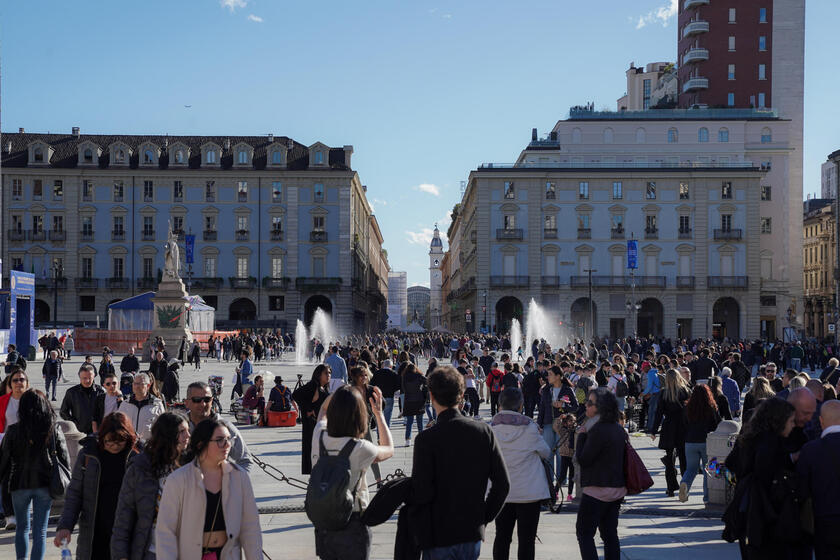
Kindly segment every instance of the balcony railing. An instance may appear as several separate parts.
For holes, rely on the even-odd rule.
[[[667,280],[666,276],[644,276],[634,276],[634,280],[629,280],[631,285],[635,281],[636,286],[642,288],[666,288]]]
[[[704,33],[709,31],[709,22],[701,20],[697,20],[689,23],[683,28],[683,37],[687,37],[695,34]]]
[[[250,237],[250,233],[249,230],[237,230],[235,233],[235,240],[238,241],[248,241]]]
[[[684,9],[687,10],[697,7],[710,4],[710,0],[685,0],[684,5]]]
[[[742,229],[733,229],[714,229],[714,240],[741,240],[742,236]]]
[[[287,290],[291,282],[291,278],[285,277],[276,278],[267,276],[262,279],[262,284],[264,288],[273,289],[278,289]]]
[[[578,228],[577,231],[577,238],[580,239],[591,239],[591,228]]]
[[[8,237],[10,241],[17,242],[24,241],[26,237],[26,230],[9,229],[8,232]]]
[[[625,237],[625,230],[622,228],[612,228],[611,231],[611,239],[624,239]]]
[[[95,236],[94,231],[92,230],[82,230],[80,233],[80,237],[82,241],[93,241]]]
[[[173,235],[176,236],[177,240],[183,242],[185,239],[185,231],[180,229],[173,229],[172,232]]]
[[[205,196],[205,202],[215,202],[216,198],[215,193],[206,193]]]
[[[196,288],[203,289],[211,289],[216,290],[222,287],[223,283],[223,279],[219,277],[200,277],[198,278],[194,278],[192,283]]]
[[[696,78],[691,78],[685,82],[682,89],[683,93],[694,91],[702,89],[708,89],[709,85],[709,80],[704,77],[694,77]]]
[[[645,231],[645,239],[658,239],[659,237],[659,233],[658,228],[646,228]]]
[[[270,233],[270,237],[272,241],[282,241],[283,239],[283,231],[281,230],[276,230],[272,229]]]
[[[544,239],[557,239],[558,237],[558,230],[555,228],[544,228]]]
[[[560,276],[542,275],[541,282],[543,287],[558,287],[561,285]]]
[[[665,288],[667,281],[666,276],[636,276],[632,277],[625,275],[593,275],[591,278],[593,288],[631,288],[634,283],[636,287],[643,288]],[[570,284],[572,288],[588,288],[589,284],[589,275],[583,275],[570,277]]]
[[[242,278],[238,277],[230,277],[229,279],[230,287],[233,289],[252,289],[256,287],[257,282],[255,277]]]
[[[143,230],[142,233],[142,240],[145,241],[154,241],[156,237],[156,235],[155,231],[151,230]]]
[[[79,289],[94,289],[98,288],[99,280],[98,278],[76,278],[76,287]]]
[[[115,241],[121,241],[125,240],[125,230],[112,230],[112,240]]]
[[[217,240],[218,232],[215,230],[204,230],[203,233],[203,240],[206,241],[215,241]]]
[[[237,193],[237,197],[239,202],[247,202],[248,200],[248,193],[246,192],[241,192],[241,191]]]
[[[490,276],[490,285],[494,287],[528,287],[530,280],[530,276],[508,275],[502,275],[498,276]]]
[[[749,276],[707,276],[707,284],[708,288],[721,289],[747,289],[749,284],[748,285]]]
[[[522,228],[498,228],[496,231],[496,240],[522,240],[524,236],[524,232]]]
[[[679,229],[678,232],[678,238],[681,239],[690,239],[693,237],[691,228],[687,228],[689,229]]]
[[[708,49],[702,48],[695,48],[690,50],[683,56],[683,63],[690,63],[694,62],[705,61],[709,59],[709,53]]]
[[[50,230],[48,236],[49,234],[49,240],[53,242],[62,242],[66,240],[66,230]]]
[[[106,279],[106,287],[110,289],[129,289],[130,285],[130,281],[128,278],[118,277],[111,277]]]
[[[46,230],[30,230],[29,235],[30,240],[35,241],[42,241],[46,240]]]
[[[145,277],[136,279],[136,284],[138,289],[147,290],[153,290],[158,285],[156,278],[150,277]]]
[[[691,276],[676,276],[676,285],[677,289],[695,289],[695,277]]]
[[[67,278],[62,276],[56,279],[51,277],[37,278],[35,280],[35,285],[36,289],[53,289],[56,287],[59,289],[66,289],[68,282]]]
[[[328,233],[325,231],[318,230],[310,232],[310,242],[328,242]]]
[[[342,282],[342,278],[338,277],[297,277],[295,283],[297,289],[304,291],[337,290],[341,287]]]

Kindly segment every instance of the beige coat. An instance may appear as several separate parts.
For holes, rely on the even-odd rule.
[[[160,560],[191,560],[200,559],[202,555],[202,544],[206,506],[206,496],[202,473],[194,460],[173,472],[166,480],[159,508],[155,533],[156,557]],[[241,560],[243,551],[247,560],[259,560],[263,559],[261,533],[257,507],[248,473],[232,463],[226,461],[223,466],[222,493],[222,506],[228,539],[221,553],[220,560]]]

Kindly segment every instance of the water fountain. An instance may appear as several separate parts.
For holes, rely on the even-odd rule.
[[[515,356],[519,347],[523,347],[523,352],[528,356],[527,347],[523,346],[522,329],[519,320],[514,317],[511,321],[510,333],[511,349],[511,354]]]
[[[528,305],[526,324],[526,334],[525,343],[526,355],[530,355],[530,347],[534,340],[544,339],[553,348],[559,348],[564,337],[563,329],[559,326],[557,318],[541,306],[532,298]]]
[[[306,327],[302,321],[298,318],[295,331],[295,360],[296,364],[305,364],[309,362],[307,352],[309,340]]]
[[[335,331],[334,324],[330,315],[321,308],[317,308],[314,313],[312,322],[309,328],[309,339],[316,338],[321,341],[326,348],[331,343],[336,342]]]

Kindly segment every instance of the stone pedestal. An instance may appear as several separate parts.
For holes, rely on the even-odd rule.
[[[153,300],[154,305],[153,326],[149,342],[154,341],[156,337],[161,337],[165,342],[167,351],[170,359],[177,357],[178,349],[184,336],[186,336],[188,342],[192,342],[193,336],[187,323],[188,313],[188,295],[183,282],[180,278],[164,278],[159,285]]]

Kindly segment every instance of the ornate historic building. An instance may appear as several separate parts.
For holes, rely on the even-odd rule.
[[[835,264],[836,246],[834,200],[828,199],[811,199],[804,202],[803,233],[803,284],[805,292],[804,307],[806,336],[820,339],[834,336],[829,325],[834,323],[835,282],[833,272]]]

